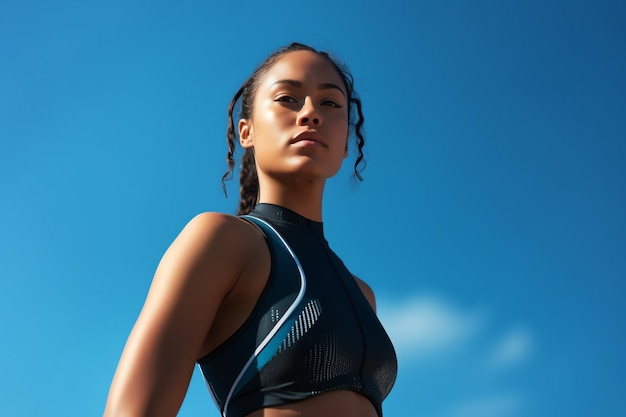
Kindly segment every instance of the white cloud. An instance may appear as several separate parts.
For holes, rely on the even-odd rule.
[[[514,395],[501,395],[499,396],[487,397],[478,399],[470,400],[464,403],[454,406],[443,414],[443,417],[513,417],[521,414],[523,403],[519,397]]]
[[[526,393],[514,388],[515,373],[508,374],[506,379],[494,373],[506,371],[527,361],[533,353],[535,342],[533,334],[526,326],[505,324],[504,330],[494,329],[494,323],[488,319],[492,316],[485,314],[483,309],[462,308],[449,302],[445,298],[431,295],[420,295],[401,301],[379,298],[378,313],[396,348],[401,366],[417,365],[421,375],[431,372],[433,380],[442,381],[454,387],[453,393],[441,403],[440,413],[434,414],[441,417],[518,417],[524,415]],[[507,389],[507,393],[502,393],[501,389]],[[493,384],[497,375],[497,385]],[[507,386],[515,391],[508,391]]]
[[[488,358],[488,364],[491,369],[496,370],[503,370],[521,363],[525,361],[531,355],[533,347],[533,339],[531,333],[525,328],[519,327],[511,330],[500,339],[496,343]]]
[[[407,359],[417,359],[450,349],[461,345],[477,333],[484,323],[483,316],[474,312],[462,312],[437,297],[431,296],[422,296],[398,303],[379,302],[379,315],[399,354]]]

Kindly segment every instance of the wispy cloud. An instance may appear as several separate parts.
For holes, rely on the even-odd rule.
[[[523,408],[523,401],[517,395],[501,395],[470,400],[461,403],[444,412],[443,417],[500,417],[504,416],[511,417],[521,415]]]
[[[462,311],[439,298],[434,296],[421,296],[413,298],[401,303],[379,302],[379,315],[389,334],[399,354],[406,359],[414,360],[457,347],[461,345],[477,333],[485,322],[483,315],[475,311]]]
[[[413,360],[428,357],[433,353],[446,352],[464,345],[472,340],[480,338],[484,358],[486,358],[486,367],[490,370],[500,370],[514,366],[527,360],[533,352],[534,341],[532,334],[528,328],[521,326],[510,327],[505,333],[494,341],[481,337],[481,331],[488,326],[488,316],[479,309],[463,309],[455,306],[441,297],[430,295],[414,296],[404,301],[393,303],[388,300],[379,300],[378,314],[400,355],[407,359]]]
[[[528,359],[532,353],[533,347],[533,337],[528,329],[521,327],[517,327],[512,329],[505,334],[498,340],[487,358],[487,365],[492,370],[503,370],[522,363]]]
[[[443,395],[440,408],[433,415],[444,417],[515,417],[524,415],[526,406],[524,389],[516,384],[515,373],[509,373],[504,380],[501,373],[507,372],[524,363],[532,357],[535,349],[534,336],[528,326],[500,323],[496,324],[492,314],[488,314],[484,308],[462,307],[443,297],[430,294],[416,296],[393,302],[380,296],[378,303],[378,314],[395,345],[399,360],[404,368],[419,369],[420,375],[433,381],[445,381],[446,386],[451,388],[450,396]],[[436,356],[444,361],[430,361]],[[495,386],[493,378],[498,378]]]

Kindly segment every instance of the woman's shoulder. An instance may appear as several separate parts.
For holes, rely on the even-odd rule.
[[[192,217],[190,221],[188,222],[188,226],[197,227],[216,225],[229,227],[240,222],[240,218],[236,216],[225,213],[219,212],[209,211],[201,212]]]
[[[175,277],[174,281],[184,282],[198,276],[200,282],[207,282],[205,277],[214,277],[213,284],[220,282],[227,284],[236,280],[242,268],[254,258],[256,249],[261,243],[263,239],[255,238],[256,230],[238,217],[223,213],[215,212],[204,212],[196,215],[186,224],[167,250],[162,258],[157,271],[158,276],[164,275],[171,278]]]
[[[223,249],[241,249],[249,244],[256,238],[260,237],[260,232],[248,222],[236,216],[219,212],[207,212],[196,214],[185,226],[180,234],[179,238],[190,239],[195,241],[200,244],[217,245]]]

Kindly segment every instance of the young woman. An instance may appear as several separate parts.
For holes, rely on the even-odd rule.
[[[397,362],[391,343],[375,314],[374,294],[365,283],[351,274],[329,247],[323,233],[322,198],[326,180],[336,174],[348,152],[348,138],[353,127],[359,153],[354,170],[358,178],[364,142],[360,101],[355,95],[351,76],[326,54],[300,44],[291,44],[268,57],[237,92],[229,108],[227,179],[234,167],[235,129],[232,113],[237,102],[241,102],[241,117],[237,126],[240,145],[245,149],[241,172],[241,199],[238,217],[217,213],[202,213],[191,220],[167,251],[159,264],[144,306],[128,340],[110,389],[104,417],[175,416],[184,398],[195,364],[199,365],[223,417],[382,417],[382,403],[395,381]]]

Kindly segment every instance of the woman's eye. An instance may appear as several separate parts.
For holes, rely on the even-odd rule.
[[[275,99],[277,100],[274,101],[280,102],[291,103],[295,103],[296,101],[293,97],[287,96],[281,96]]]
[[[333,107],[340,108],[343,106],[333,100],[326,100],[322,102],[322,104],[328,106]]]

